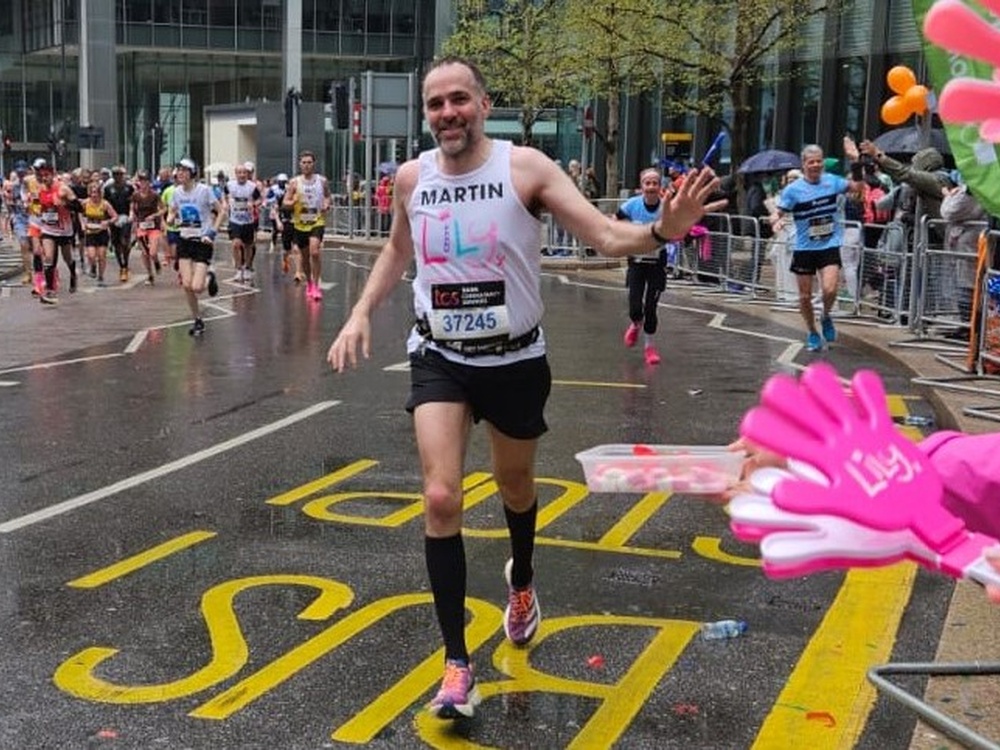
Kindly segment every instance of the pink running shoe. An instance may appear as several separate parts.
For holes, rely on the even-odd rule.
[[[540,609],[534,587],[530,585],[524,589],[514,589],[511,582],[512,559],[508,559],[504,571],[505,578],[508,586],[508,604],[504,613],[504,628],[507,638],[516,645],[521,646],[526,644],[533,638],[541,621]]]
[[[655,347],[651,345],[647,345],[644,350],[644,357],[646,365],[656,365],[661,362],[661,358]]]
[[[444,675],[440,689],[427,707],[431,714],[443,719],[473,718],[475,708],[481,700],[476,684],[472,666],[463,660],[457,659],[446,659]]]
[[[624,342],[626,347],[633,347],[637,342],[639,331],[639,326],[634,322],[629,325],[624,334]]]
[[[322,300],[323,296],[322,290],[320,286],[319,282],[313,282],[312,287],[312,299],[317,301]]]

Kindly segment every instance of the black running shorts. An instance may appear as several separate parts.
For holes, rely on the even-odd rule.
[[[790,268],[791,272],[798,275],[812,275],[828,266],[835,265],[839,268],[843,266],[839,247],[822,250],[797,250],[793,252]]]
[[[470,404],[475,423],[484,419],[500,432],[511,438],[525,440],[538,438],[548,430],[542,413],[551,389],[551,372],[545,355],[502,365],[485,367],[461,364],[450,361],[436,351],[425,349],[410,355],[411,381],[411,394],[405,408],[411,414],[420,404],[436,402],[457,402]]]
[[[206,243],[199,239],[180,238],[177,247],[177,257],[180,259],[189,259],[196,263],[210,264],[213,254],[214,249],[212,244]]]

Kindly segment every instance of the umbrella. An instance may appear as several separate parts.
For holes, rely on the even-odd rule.
[[[890,155],[899,155],[906,156],[913,155],[923,147],[932,146],[944,155],[950,155],[951,151],[944,133],[941,129],[931,129],[929,135],[929,143],[924,140],[921,129],[915,125],[886,131],[874,139],[873,143],[881,151]]]
[[[776,172],[801,167],[801,159],[798,155],[787,151],[769,149],[750,156],[742,163],[737,171],[742,174]]]

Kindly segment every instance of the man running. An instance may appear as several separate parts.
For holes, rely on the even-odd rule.
[[[253,265],[256,248],[256,234],[257,218],[261,196],[260,190],[250,176],[246,165],[239,165],[234,169],[235,177],[226,183],[225,198],[228,215],[228,232],[232,245],[233,264],[236,270],[233,280],[238,283],[251,283],[253,278]]]
[[[142,250],[142,260],[147,276],[146,285],[155,284],[155,275],[161,272],[161,264],[158,253],[162,229],[161,224],[163,209],[160,197],[153,191],[149,175],[146,171],[142,170],[136,174],[138,189],[132,194],[130,223],[135,227],[136,238]]]
[[[104,192],[104,198],[112,205],[118,216],[118,220],[112,225],[110,234],[113,251],[119,266],[119,280],[122,284],[129,280],[129,257],[131,249],[131,222],[130,218],[132,197],[134,192],[133,186],[126,181],[126,169],[122,166],[117,164],[111,171],[111,182],[105,185]]]
[[[307,299],[322,300],[321,277],[321,250],[325,227],[325,216],[331,205],[330,189],[325,177],[315,173],[315,155],[309,151],[303,151],[300,155],[299,164],[301,173],[290,181],[282,203],[292,209],[292,222],[295,230],[293,242],[298,249],[307,284],[306,289]]]
[[[55,178],[54,168],[44,161],[36,170],[39,182],[39,190],[38,197],[41,210],[39,218],[45,291],[40,298],[41,303],[52,305],[57,303],[57,287],[56,266],[60,252],[64,255],[70,271],[70,291],[75,293],[77,285],[76,262],[72,254],[75,232],[72,217],[72,205],[77,198],[67,184]]]
[[[210,187],[193,179],[197,173],[197,167],[194,161],[184,157],[177,163],[175,188],[172,194],[167,223],[177,223],[179,236],[177,248],[178,268],[188,305],[194,319],[189,335],[199,337],[206,331],[197,296],[207,287],[211,297],[219,291],[214,273],[209,268],[212,259],[214,244],[218,229],[224,218],[223,206],[215,197]]]
[[[502,499],[512,554],[503,571],[509,594],[503,620],[506,637],[517,646],[526,646],[534,636],[541,621],[532,563],[538,507],[535,483],[536,443],[547,427],[542,413],[552,384],[541,323],[543,308],[540,289],[542,212],[550,212],[556,221],[587,245],[610,257],[653,252],[669,237],[683,236],[704,213],[722,208],[725,202],[705,203],[719,183],[710,169],[696,170],[664,205],[656,222],[644,225],[612,220],[596,209],[552,160],[538,150],[486,137],[484,128],[491,106],[483,76],[472,62],[448,56],[432,64],[422,89],[425,119],[439,146],[402,165],[397,174],[391,232],[349,317],[328,350],[328,362],[337,373],[371,353],[371,312],[387,298],[415,259],[417,272],[412,284],[416,321],[407,341],[412,387],[406,409],[412,413],[423,476],[425,556],[436,613],[444,641],[445,662],[443,684],[427,708],[437,717],[453,719],[472,716],[479,697],[465,639],[466,559],[462,530],[464,462],[474,421],[488,422],[493,474]]]
[[[803,176],[786,187],[780,194],[776,205],[778,216],[774,231],[780,232],[789,215],[793,218],[796,232],[795,249],[792,256],[791,270],[797,281],[800,313],[807,328],[806,349],[811,352],[817,352],[836,340],[836,330],[830,314],[836,300],[842,264],[840,249],[843,239],[843,211],[839,196],[851,190],[863,188],[842,177],[825,172],[824,153],[821,147],[813,144],[804,147],[801,154]],[[822,336],[817,332],[812,300],[813,280],[818,274],[822,300],[822,314],[820,320]]]

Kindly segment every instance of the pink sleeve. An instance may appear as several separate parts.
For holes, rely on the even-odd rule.
[[[943,480],[945,491],[943,503],[950,512],[964,520],[970,530],[1000,538],[1000,432],[977,435],[968,435],[958,432],[940,431],[922,441],[919,446],[930,458],[933,465]]]

